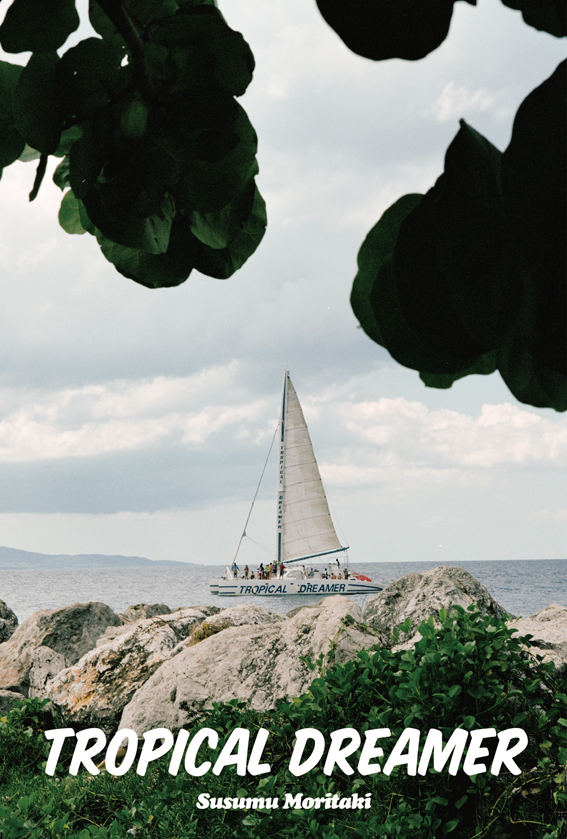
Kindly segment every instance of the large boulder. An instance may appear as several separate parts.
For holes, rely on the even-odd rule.
[[[133,695],[170,656],[175,647],[190,634],[194,627],[204,621],[205,616],[197,609],[183,609],[168,615],[159,616],[136,622],[114,639],[105,639],[104,643],[88,653],[76,664],[61,671],[50,681],[44,685],[43,694],[51,700],[54,717],[59,724],[75,726],[81,728],[93,726],[102,728],[109,733],[114,729],[124,706]]]
[[[120,617],[104,604],[98,602],[80,603],[54,610],[39,610],[22,623],[8,640],[0,645],[0,688],[18,690],[27,695],[30,684],[30,675],[35,651],[40,647],[46,647],[60,655],[59,664],[63,661],[67,666],[76,662],[87,652],[95,646],[97,640],[109,625],[121,625]]]
[[[129,606],[120,616],[124,623],[128,624],[136,621],[171,613],[172,609],[164,604],[151,604],[142,603]]]
[[[558,675],[567,675],[567,607],[556,604],[553,604],[540,611],[533,616],[509,622],[509,626],[516,629],[520,636],[532,634],[531,644],[532,652],[536,654],[542,654],[545,661],[553,661],[558,671]]]
[[[11,608],[2,600],[0,600],[0,643],[8,640],[18,626],[18,618]]]
[[[356,656],[357,652],[376,643],[376,637],[358,626],[363,617],[359,605],[337,594],[326,599],[315,607],[303,609],[292,618],[269,623],[228,627],[192,646],[187,646],[159,668],[155,674],[139,689],[125,708],[119,726],[131,728],[140,734],[155,727],[174,729],[189,725],[215,702],[224,702],[232,699],[249,700],[254,709],[269,709],[286,696],[296,696],[306,691],[315,675],[301,658],[308,655],[315,663],[320,655],[327,656],[332,641],[337,664]]]
[[[411,625],[408,633],[400,633],[400,640],[407,643],[409,639],[414,640],[419,625],[431,616],[437,617],[441,608],[448,610],[456,604],[466,609],[475,602],[483,615],[491,615],[501,618],[506,616],[505,612],[490,594],[485,586],[477,581],[469,572],[457,567],[440,566],[428,571],[410,573],[391,583],[368,601],[363,612],[364,622],[373,629],[391,635],[394,628],[409,618]]]

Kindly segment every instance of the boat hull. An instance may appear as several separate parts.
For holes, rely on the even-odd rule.
[[[364,594],[374,594],[382,591],[382,587],[374,583],[355,579],[343,580],[308,579],[294,580],[285,578],[266,580],[250,580],[236,578],[232,579],[219,579],[211,582],[210,587],[211,593],[229,597],[246,596],[255,596],[320,595],[328,595],[341,594],[345,595]]]

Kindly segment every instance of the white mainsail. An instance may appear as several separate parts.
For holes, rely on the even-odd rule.
[[[278,560],[284,562],[297,561],[344,550],[339,541],[330,514],[327,500],[301,406],[287,370],[284,379],[280,433],[280,454],[278,474]]]

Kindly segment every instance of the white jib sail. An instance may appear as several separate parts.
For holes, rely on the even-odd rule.
[[[294,388],[287,373],[287,386],[284,390],[284,422],[285,434],[283,472],[283,504],[279,510],[282,541],[281,546],[281,559],[285,562],[295,559],[344,550],[339,541],[330,514],[328,504],[303,412]]]

